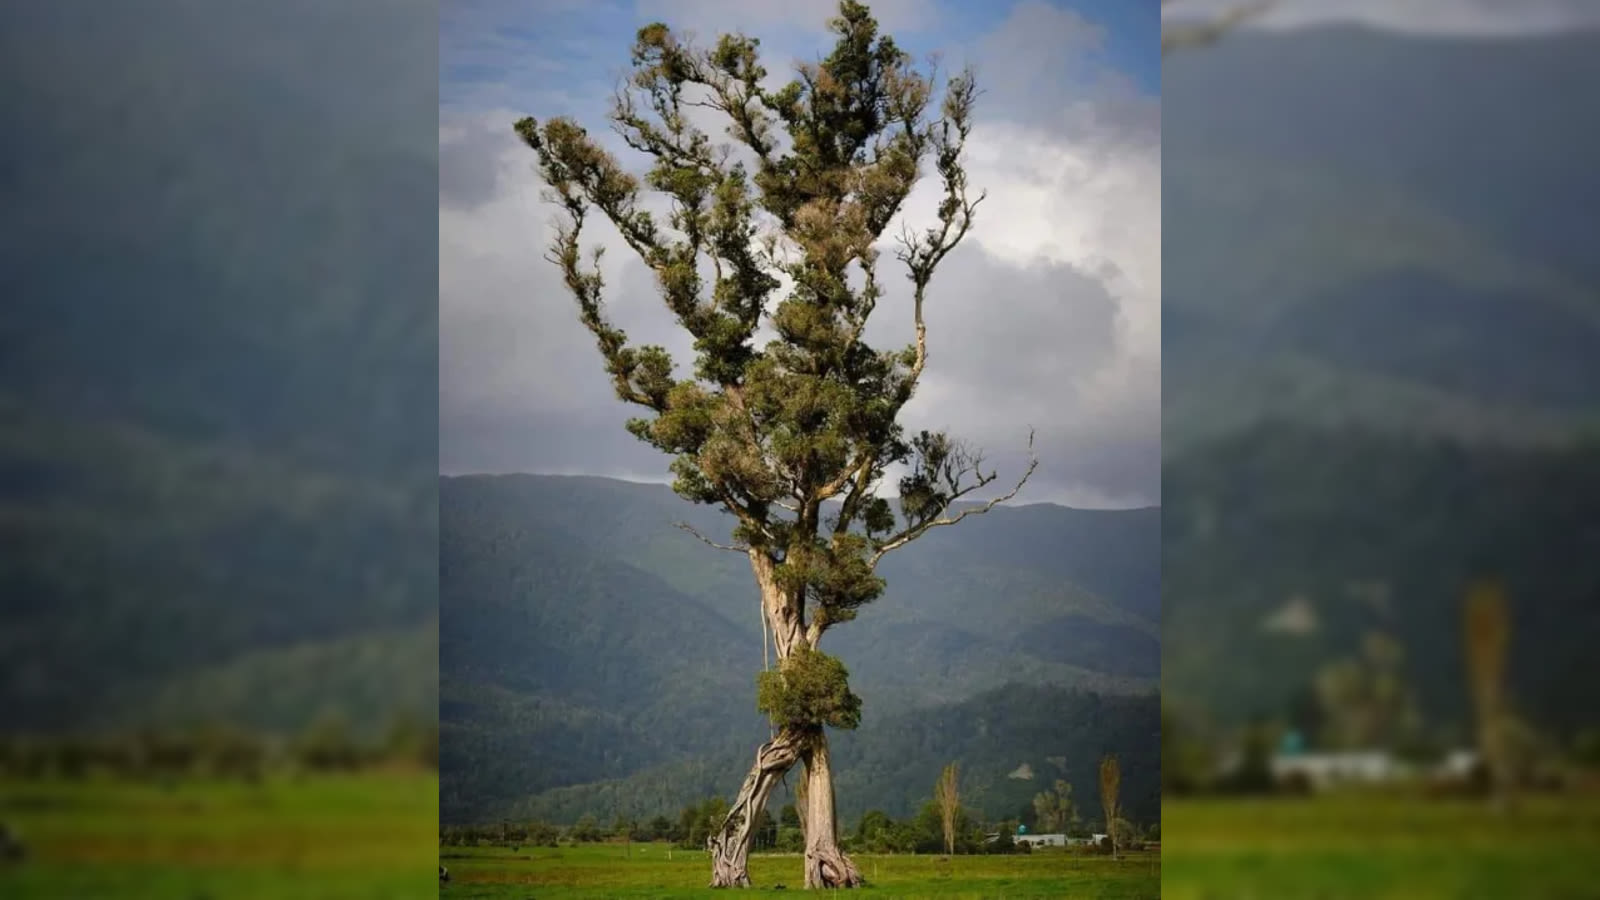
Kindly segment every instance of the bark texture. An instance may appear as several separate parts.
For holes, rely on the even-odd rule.
[[[810,889],[830,889],[859,887],[864,883],[860,873],[838,845],[835,800],[827,736],[819,730],[802,754],[805,770],[804,811],[801,815],[805,826],[805,888]]]
[[[754,834],[753,829],[756,813],[764,808],[774,786],[800,757],[807,736],[798,730],[786,728],[758,749],[754,763],[720,828],[708,838],[707,847],[713,862],[712,888],[752,886],[748,874],[748,856]]]

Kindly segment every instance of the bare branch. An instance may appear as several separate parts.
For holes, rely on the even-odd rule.
[[[969,70],[950,80],[944,102],[944,118],[929,136],[946,193],[938,212],[940,224],[919,237],[906,228],[898,238],[902,248],[897,255],[908,266],[908,276],[914,286],[915,357],[901,389],[900,405],[909,402],[927,362],[926,325],[924,315],[926,289],[940,263],[964,238],[970,229],[977,208],[987,196],[982,191],[975,200],[969,200],[966,173],[961,159],[971,127],[971,114],[978,93],[974,74]]]
[[[1258,0],[1232,8],[1208,22],[1191,23],[1162,28],[1162,55],[1180,49],[1189,49],[1214,43],[1227,33],[1248,20],[1259,16],[1278,4],[1276,0]],[[1174,0],[1163,0],[1162,4],[1164,8],[1173,4]]]
[[[702,534],[692,526],[685,522],[674,522],[674,526],[687,532],[709,546],[716,549],[744,554],[748,554],[750,548],[746,546],[722,544],[711,540]]]
[[[869,566],[874,568],[887,553],[900,548],[920,537],[931,528],[956,524],[971,515],[981,515],[1016,496],[1037,468],[1038,460],[1033,450],[1034,432],[1030,429],[1028,442],[1029,464],[1024,473],[1012,489],[980,506],[967,508],[955,515],[934,518],[915,523],[883,542],[869,560]],[[994,480],[994,475],[984,476],[979,472],[977,482],[954,492],[944,504],[945,511],[960,499]]]

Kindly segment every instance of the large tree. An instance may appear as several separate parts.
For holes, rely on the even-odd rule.
[[[1121,777],[1120,766],[1115,755],[1108,754],[1101,759],[1099,770],[1099,782],[1106,832],[1110,841],[1113,859],[1117,854],[1121,837],[1117,826],[1122,814],[1122,808],[1120,804],[1120,785]]]
[[[953,855],[954,851],[957,821],[960,810],[959,779],[958,763],[952,762],[943,769],[935,787],[935,801],[939,810],[941,826],[946,855]]]
[[[1510,781],[1507,754],[1508,719],[1505,700],[1505,676],[1507,649],[1509,641],[1509,618],[1503,586],[1497,580],[1485,579],[1469,587],[1464,608],[1464,641],[1470,694],[1476,715],[1478,743],[1481,757],[1490,780],[1492,801],[1500,808],[1507,802]]]
[[[694,48],[661,23],[640,29],[632,54],[633,72],[616,96],[609,118],[627,146],[651,159],[642,181],[575,122],[566,118],[515,123],[564,215],[548,256],[561,270],[621,399],[643,410],[627,430],[673,457],[674,490],[691,501],[719,506],[736,519],[729,542],[698,534],[705,543],[749,557],[777,666],[759,677],[758,703],[775,725],[718,831],[709,838],[714,886],[745,886],[753,824],[777,780],[801,762],[806,887],[858,886],[860,873],[839,847],[826,727],[854,728],[861,710],[841,662],[818,649],[823,635],[883,592],[878,562],[927,532],[1015,496],[1037,460],[1009,492],[981,504],[959,502],[996,479],[977,454],[942,432],[907,434],[900,421],[930,357],[924,310],[937,267],[969,232],[982,195],[970,191],[962,158],[978,90],[969,71],[944,79],[917,70],[861,3],[844,0],[830,26],[838,41],[826,59],[797,66],[797,78],[768,91],[756,38],[726,34],[709,49]],[[665,304],[694,342],[694,366],[684,374],[662,346],[637,346],[606,316],[597,249],[590,261],[580,246],[581,229],[597,210],[653,273]],[[880,244],[930,158],[943,187],[935,224],[921,231],[902,230],[897,255],[910,282],[911,344],[876,350],[862,335],[885,290],[879,274]],[[722,114],[734,144],[719,145],[695,123],[702,114]],[[879,492],[893,467],[900,467],[898,512]],[[660,218],[644,207],[646,190],[663,195],[671,212]],[[761,345],[756,330],[765,323],[773,335]]]

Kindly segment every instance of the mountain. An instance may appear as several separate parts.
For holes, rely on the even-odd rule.
[[[1600,190],[1600,175],[1590,163],[1600,145],[1600,114],[1570,87],[1599,72],[1600,33],[1479,41],[1411,37],[1350,28],[1320,28],[1281,33],[1246,32],[1206,50],[1176,55],[1164,66],[1163,222],[1178,239],[1166,246],[1164,312],[1164,452],[1171,454],[1266,419],[1285,418],[1333,426],[1361,425],[1499,443],[1548,444],[1596,426],[1593,384],[1600,380],[1600,274],[1592,253],[1593,205],[1574,201]]]
[[[435,704],[437,457],[436,260],[411,250],[435,244],[436,148],[431,132],[407,145],[401,125],[409,114],[431,117],[432,74],[420,72],[408,82],[397,66],[352,65],[345,35],[357,28],[411,73],[437,43],[427,29],[397,30],[393,17],[363,17],[354,7],[320,13],[327,29],[287,27],[281,10],[214,15],[204,5],[156,10],[100,9],[87,18],[68,4],[40,5],[0,31],[0,62],[10,89],[0,109],[12,137],[0,148],[0,283],[8,301],[0,324],[0,730],[62,730],[179,723],[205,716],[276,730],[300,728],[328,704],[372,730],[403,709],[425,715]]]
[[[1282,716],[1323,665],[1357,655],[1363,635],[1377,630],[1399,638],[1428,725],[1462,735],[1469,721],[1462,684],[1460,602],[1467,581],[1487,574],[1504,578],[1512,611],[1511,682],[1517,708],[1540,728],[1566,733],[1592,719],[1596,698],[1583,649],[1600,637],[1600,538],[1592,523],[1600,518],[1600,268],[1592,251],[1600,142],[1600,114],[1576,87],[1600,72],[1600,32],[1454,40],[1327,26],[1283,32],[1247,31],[1164,63],[1164,222],[1168,232],[1164,305],[1163,672],[1170,698],[1236,725],[1258,716]]]
[[[1379,630],[1398,639],[1408,658],[1406,672],[1428,722],[1463,734],[1469,717],[1459,609],[1469,580],[1492,573],[1505,583],[1511,618],[1509,685],[1517,710],[1542,726],[1566,735],[1591,722],[1600,702],[1591,649],[1600,632],[1600,442],[1561,450],[1475,447],[1448,440],[1365,433],[1331,435],[1320,429],[1270,422],[1168,462],[1164,468],[1163,570],[1167,586],[1163,677],[1173,703],[1198,703],[1224,722],[1281,714],[1323,665],[1356,654],[1364,634]],[[1274,628],[1273,615],[1291,604],[1303,610],[1304,628]],[[1248,660],[1248,664],[1221,666],[1221,659]]]
[[[768,727],[754,707],[755,676],[763,664],[760,620],[747,560],[711,549],[672,525],[685,520],[705,534],[728,534],[729,517],[683,501],[665,487],[583,477],[508,475],[440,478],[440,632],[442,815],[446,821],[482,821],[520,809],[564,817],[589,797],[598,807],[671,812],[732,777],[736,789],[746,758]],[[861,734],[839,736],[841,760],[857,740],[866,748],[899,716],[976,724],[974,697],[1042,686],[1095,692],[1092,701],[1135,723],[1147,712],[1152,735],[1156,712],[1149,695],[1159,674],[1159,509],[1093,512],[1040,505],[1001,508],[930,535],[883,561],[888,591],[857,618],[828,634],[827,649],[843,660],[865,705]],[[1022,760],[1114,739],[1110,731],[1051,732],[1058,749],[1042,746],[1037,729],[992,715],[984,728],[1017,730],[994,749]],[[879,758],[925,768],[961,748],[955,737],[930,732]],[[899,780],[895,789],[869,795],[885,807],[908,803]],[[1115,738],[1131,757],[1142,751],[1134,738]]]

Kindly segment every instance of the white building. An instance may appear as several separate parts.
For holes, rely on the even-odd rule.
[[[1374,784],[1424,776],[1440,778],[1461,778],[1469,774],[1477,763],[1477,754],[1469,750],[1454,750],[1434,766],[1420,767],[1405,762],[1382,750],[1367,751],[1309,752],[1276,755],[1271,762],[1272,775],[1280,782],[1289,777],[1298,776],[1317,789],[1342,784]]]

